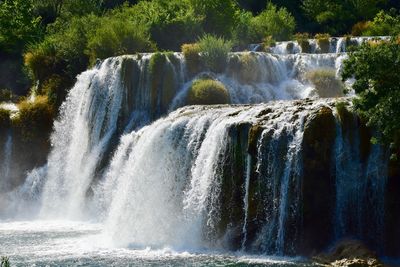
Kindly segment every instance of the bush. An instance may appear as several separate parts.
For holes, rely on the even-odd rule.
[[[320,97],[324,98],[331,97],[338,97],[343,96],[344,87],[343,82],[336,78],[336,73],[335,69],[322,68],[309,71],[306,76],[309,81],[315,86],[316,91]]]
[[[18,116],[14,117],[12,122],[16,129],[20,131],[24,140],[34,140],[38,136],[42,135],[51,131],[55,112],[53,106],[49,102],[47,97],[43,96],[37,96],[35,100],[32,102],[26,100],[21,102],[18,104],[19,110]]]
[[[9,127],[10,125],[10,112],[11,111],[0,108],[0,129],[4,129]]]
[[[240,11],[238,17],[238,21],[236,26],[233,32],[233,38],[235,45],[239,46],[239,48],[244,49],[246,48],[248,44],[253,43],[259,42],[261,40],[257,40],[257,37],[252,23],[253,21],[253,16],[251,12],[245,11]]]
[[[272,36],[268,36],[266,37],[261,41],[263,41],[263,45],[264,49],[265,50],[267,51],[270,47],[274,47],[276,45],[276,41],[274,40]]]
[[[200,55],[200,48],[199,44],[183,44],[181,48],[183,54],[186,62],[187,69],[190,75],[194,75],[200,71],[202,67],[202,63]]]
[[[367,21],[360,21],[362,22],[358,22],[354,25],[353,26],[351,30],[351,35],[356,36],[362,36],[365,31],[370,27],[371,22]]]
[[[315,38],[317,41],[317,43],[322,53],[328,53],[330,49],[330,35],[328,34],[317,34],[316,33]]]
[[[207,105],[222,104],[226,104],[230,103],[230,99],[229,94],[227,90],[223,84],[217,81],[209,79],[199,80],[194,81],[189,91],[187,98],[187,105]]]
[[[190,0],[190,2],[194,10],[194,14],[202,18],[202,26],[205,33],[213,34],[224,37],[231,38],[232,31],[235,29],[238,22],[238,8],[234,0]]]
[[[268,3],[267,8],[252,20],[252,27],[254,27],[255,33],[257,38],[261,41],[266,36],[270,36],[274,39],[278,41],[282,41],[291,39],[295,29],[296,24],[293,16],[284,8],[278,8],[273,3]]]
[[[298,33],[296,34],[295,35],[295,39],[298,43],[301,48],[301,52],[304,53],[310,53],[311,51],[311,47],[309,41],[310,35],[307,33]]]
[[[10,262],[8,257],[6,257],[2,256],[1,259],[0,266],[3,267],[10,267]]]
[[[222,38],[216,37],[212,35],[206,34],[198,42],[201,53],[201,57],[205,63],[206,67],[212,71],[218,73],[223,72],[226,66],[228,58],[228,54],[232,48],[232,43]]]
[[[136,25],[132,23],[114,18],[110,19],[105,19],[96,30],[89,35],[87,48],[87,52],[93,65],[97,58],[104,59],[108,57],[141,52],[153,51],[155,48],[148,35],[144,26]]]
[[[342,79],[355,78],[353,88],[358,96],[354,101],[354,107],[359,114],[368,121],[369,125],[376,127],[381,133],[379,139],[382,143],[391,144],[393,149],[393,155],[400,156],[400,79],[398,72],[400,68],[400,46],[394,37],[391,41],[385,42],[380,42],[373,45],[366,43],[354,51],[349,54],[348,60],[344,61]]]
[[[361,35],[368,36],[392,36],[396,35],[400,33],[400,15],[397,15],[395,11],[389,11],[387,14],[385,11],[381,11],[374,17],[373,21],[365,23],[364,28],[360,29]]]

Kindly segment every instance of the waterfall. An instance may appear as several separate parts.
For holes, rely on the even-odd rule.
[[[370,147],[367,135],[356,116],[343,117],[335,109],[336,99],[319,99],[317,90],[307,76],[308,72],[321,68],[333,69],[340,76],[346,43],[346,39],[335,39],[330,42],[330,53],[320,53],[317,40],[311,42],[313,54],[300,53],[300,48],[296,43],[291,51],[287,51],[288,43],[278,43],[273,54],[256,52],[230,53],[225,71],[221,73],[213,73],[205,69],[194,74],[188,72],[186,61],[181,53],[147,54],[109,58],[77,77],[77,81],[62,106],[51,137],[52,149],[46,165],[35,169],[28,173],[25,184],[10,194],[10,208],[39,219],[88,220],[101,222],[103,226],[101,238],[108,246],[136,248],[212,249],[281,255],[294,255],[301,249],[313,251],[316,247],[312,244],[303,249],[305,235],[304,230],[323,212],[318,205],[307,207],[303,204],[305,194],[315,193],[313,183],[332,189],[332,200],[322,200],[332,214],[332,238],[328,241],[351,236],[366,240],[375,246],[385,238],[381,234],[385,225],[383,217],[387,159],[385,148],[375,145]],[[202,106],[186,106],[186,97],[194,80],[208,78],[220,81],[229,93],[230,105]],[[304,151],[306,146],[334,151],[323,160]],[[332,116],[332,124],[311,126],[311,122],[327,114]],[[332,163],[323,174],[313,170],[327,162]],[[327,141],[314,131],[325,131],[333,137]],[[311,220],[304,222],[305,213]],[[359,44],[366,39],[355,39]],[[339,101],[350,102],[346,97]]]
[[[335,144],[335,167],[336,183],[335,238],[339,239],[349,235],[355,238],[363,239],[376,247],[382,249],[383,245],[385,192],[387,177],[387,169],[388,155],[384,148],[378,145],[361,144],[361,132],[362,128],[357,127],[357,117],[349,117],[353,122],[350,127],[342,121],[346,119],[336,113],[337,123],[336,128],[337,134]],[[369,149],[368,159],[363,159],[362,150]]]
[[[2,157],[3,156],[2,162],[0,165],[0,192],[2,192],[8,190],[10,185],[9,186],[10,178],[10,174],[12,159],[12,152],[13,140],[12,133],[9,131],[7,134],[6,140],[3,149]]]

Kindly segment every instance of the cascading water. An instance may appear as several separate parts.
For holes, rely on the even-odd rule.
[[[225,250],[280,255],[293,255],[301,251],[313,251],[322,247],[306,244],[306,232],[321,214],[333,213],[331,225],[332,238],[322,244],[326,246],[336,239],[351,236],[364,239],[373,246],[380,246],[372,239],[383,239],[386,180],[385,168],[387,161],[384,148],[366,145],[357,132],[360,123],[356,120],[344,121],[335,109],[335,99],[318,100],[318,91],[308,79],[307,73],[318,68],[335,70],[339,78],[344,55],[345,40],[339,39],[331,43],[329,54],[295,54],[299,48],[295,45],[292,51],[287,51],[287,43],[278,43],[273,54],[253,52],[231,54],[225,72],[216,74],[203,70],[193,75],[188,73],[187,64],[181,54],[123,56],[108,59],[80,75],[62,107],[52,135],[52,149],[46,165],[30,172],[24,185],[10,195],[13,209],[34,216],[37,208],[40,219],[83,219],[100,222],[102,227],[96,226],[96,241],[109,247],[127,247],[137,250],[173,248],[179,250]],[[184,107],[187,94],[193,81],[201,78],[212,78],[223,83],[229,93],[231,104],[246,105],[202,106]],[[334,152],[328,157],[334,167],[326,171],[326,176],[309,175],[321,159],[311,158],[307,146],[320,148],[321,137],[314,137],[311,124],[322,110],[332,115],[336,127],[324,129],[333,135],[333,141],[325,145]],[[335,192],[326,204],[328,212],[303,201],[314,193],[314,181]],[[33,201],[39,204],[35,209],[26,207]],[[367,229],[365,219],[374,229]],[[304,100],[269,102],[275,100],[296,100]]]
[[[7,135],[6,140],[4,144],[2,156],[4,156],[0,165],[0,192],[4,192],[8,190],[9,190],[10,175],[12,156],[12,150],[13,140],[12,133],[8,131]]]

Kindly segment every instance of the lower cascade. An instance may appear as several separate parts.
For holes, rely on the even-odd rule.
[[[396,221],[400,223],[396,202],[398,180],[390,168],[388,148],[369,143],[374,131],[352,112],[351,97],[321,98],[318,86],[312,83],[305,74],[321,68],[333,75],[332,80],[337,80],[345,54],[311,54],[275,55],[263,53],[235,53],[230,55],[227,70],[218,74],[205,71],[190,76],[181,53],[164,55],[160,70],[155,70],[151,55],[125,56],[108,59],[80,75],[62,106],[51,137],[51,148],[45,165],[36,164],[27,174],[24,182],[10,187],[7,180],[17,149],[13,149],[17,142],[11,132],[0,136],[1,159],[0,174],[0,197],[0,217],[6,219],[41,221],[48,228],[54,227],[49,221],[87,221],[96,223],[96,241],[112,248],[155,249],[171,248],[180,251],[220,251],[281,256],[310,255],[343,239],[356,239],[383,255],[399,256],[400,247]],[[211,79],[226,87],[230,100],[229,104],[186,106],[186,98],[193,83],[200,79]],[[251,69],[244,70],[240,62],[245,59]]]

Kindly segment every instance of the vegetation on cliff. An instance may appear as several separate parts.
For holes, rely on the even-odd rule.
[[[230,101],[229,93],[223,84],[217,81],[209,79],[205,79],[203,80],[196,80],[192,85],[188,93],[187,100],[187,104],[192,105],[203,105],[224,104],[228,104]]]
[[[399,73],[400,67],[400,46],[399,39],[394,38],[390,41],[374,41],[364,44],[358,49],[350,54],[349,59],[344,62],[343,79],[355,77],[353,88],[358,96],[354,101],[354,105],[356,110],[361,116],[367,120],[369,124],[379,129],[381,135],[375,137],[375,140],[379,140],[390,144],[394,151],[393,157],[400,156],[400,77]]]

